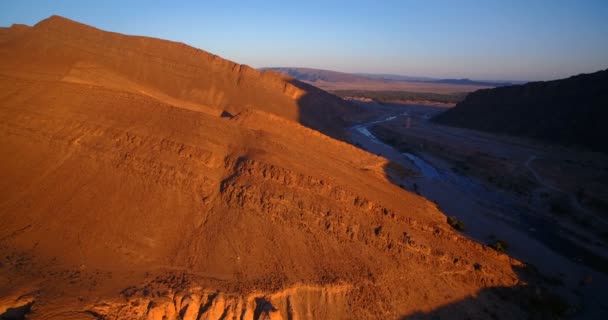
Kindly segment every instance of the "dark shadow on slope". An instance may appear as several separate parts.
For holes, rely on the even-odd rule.
[[[563,299],[551,293],[546,287],[546,283],[534,267],[526,265],[526,266],[513,268],[523,282],[528,284],[511,287],[493,287],[480,290],[477,294],[458,301],[441,306],[429,312],[416,312],[412,314],[404,315],[399,319],[403,320],[436,319],[562,319],[566,317],[577,316],[589,319],[601,319],[602,314],[594,314],[583,309],[577,309],[570,305]]]
[[[255,298],[255,302],[254,319],[260,319],[260,316],[264,314],[266,317],[270,318],[269,313],[274,312],[277,310],[271,303],[268,299],[261,297],[257,297],[259,298]]]
[[[221,118],[229,118],[227,119],[233,118],[233,115],[228,112],[224,110],[220,115]]]
[[[475,297],[468,297],[462,300],[439,307],[429,312],[417,312],[412,314],[401,316],[401,320],[438,319],[562,319],[569,311],[569,307],[565,301],[556,296],[547,294],[536,294],[526,287],[495,287],[481,290]]]
[[[307,127],[311,128],[331,137],[344,141],[349,141],[347,131],[350,126],[356,122],[368,120],[378,113],[343,99],[311,85],[293,79],[288,82],[307,93],[298,99],[299,123]]]
[[[31,309],[34,303],[33,301],[24,304],[20,306],[10,307],[12,308],[7,308],[6,311],[1,314],[0,315],[0,320],[22,320],[27,319],[27,315],[31,312]]]
[[[605,124],[608,114],[608,69],[589,74],[583,74],[560,80],[532,82],[526,84],[479,90],[470,94],[455,107],[435,117],[432,121],[447,125],[497,133],[527,137],[579,148],[586,148],[599,152],[608,153],[608,135],[605,129]]]

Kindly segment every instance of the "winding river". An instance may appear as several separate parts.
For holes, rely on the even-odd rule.
[[[349,131],[351,140],[362,148],[420,172],[421,176],[392,181],[396,184],[405,186],[411,190],[415,190],[428,199],[436,203],[446,215],[454,215],[466,222],[465,234],[482,243],[487,243],[494,239],[503,239],[509,243],[509,255],[532,264],[547,275],[561,278],[566,286],[559,291],[573,302],[587,305],[588,310],[581,314],[582,318],[593,317],[608,311],[608,306],[598,298],[608,285],[607,260],[590,252],[580,245],[560,235],[561,231],[548,227],[547,218],[534,213],[525,203],[518,202],[494,190],[490,190],[473,179],[456,173],[448,168],[437,168],[418,154],[404,153],[381,141],[370,131],[371,127],[377,124],[408,116],[406,111],[373,121],[353,126]],[[581,279],[591,276],[595,280],[583,289],[578,287]],[[583,294],[574,293],[574,288]]]

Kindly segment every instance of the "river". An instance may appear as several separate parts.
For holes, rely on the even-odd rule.
[[[421,195],[436,203],[446,215],[454,215],[465,222],[465,234],[478,242],[487,243],[492,239],[506,240],[509,245],[509,255],[522,261],[533,264],[545,275],[560,278],[564,283],[564,287],[555,289],[573,303],[586,306],[584,310],[575,318],[593,318],[608,311],[608,306],[599,298],[608,286],[608,277],[605,269],[606,261],[565,238],[560,236],[560,231],[547,228],[546,219],[531,213],[527,206],[483,185],[468,177],[454,173],[449,167],[438,168],[424,158],[433,156],[426,154],[403,153],[384,143],[370,131],[370,126],[408,116],[406,111],[373,121],[353,126],[349,131],[351,140],[361,148],[418,171],[420,176],[403,179],[395,178],[394,184],[406,186],[410,190],[416,189]],[[579,286],[581,279],[593,277],[592,282],[584,287]]]

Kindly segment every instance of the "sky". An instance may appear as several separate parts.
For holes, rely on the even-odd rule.
[[[9,26],[14,23],[33,24],[54,14],[107,30],[128,34],[151,36],[185,43],[231,60],[258,68],[278,66],[319,68],[346,72],[385,73],[442,78],[464,78],[494,80],[550,80],[608,68],[608,0],[446,0],[302,1],[276,0],[256,1],[138,1],[133,1],[2,0],[0,4],[0,26]]]

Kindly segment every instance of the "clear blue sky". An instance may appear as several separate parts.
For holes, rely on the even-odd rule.
[[[271,66],[295,66],[320,68],[352,72],[389,73],[422,76],[483,79],[540,80],[552,79],[608,68],[608,0],[468,0],[326,1],[150,1],[131,1],[1,0],[0,5],[0,26],[8,26],[14,23],[33,24],[55,13],[109,31],[163,38],[183,42],[235,61],[256,67]]]

